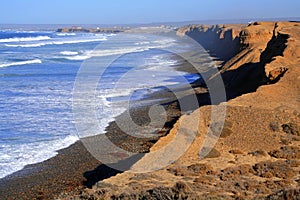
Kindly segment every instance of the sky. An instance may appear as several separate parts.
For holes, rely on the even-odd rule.
[[[234,19],[280,18],[291,17],[299,17],[300,4],[300,0],[253,0],[249,1],[237,0],[148,0],[1,0],[0,7],[0,24],[122,24],[141,23],[164,22],[198,21],[207,20]]]

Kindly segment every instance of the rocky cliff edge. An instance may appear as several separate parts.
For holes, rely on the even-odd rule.
[[[194,38],[208,50],[211,55],[224,61],[220,69],[228,92],[233,93],[229,101],[221,104],[226,104],[226,117],[224,127],[217,143],[209,154],[203,159],[199,158],[199,152],[202,148],[204,139],[207,135],[208,130],[213,131],[213,125],[210,120],[210,112],[213,107],[218,107],[218,105],[203,106],[188,115],[182,115],[168,135],[160,139],[150,150],[154,151],[161,148],[173,140],[177,133],[182,120],[190,121],[188,127],[197,126],[197,135],[189,149],[175,162],[163,169],[147,173],[135,173],[125,172],[99,182],[91,189],[85,189],[79,194],[72,194],[71,197],[77,199],[182,199],[295,199],[300,198],[300,73],[300,24],[289,22],[258,22],[248,26],[246,25],[190,26],[184,27],[178,30],[178,34],[185,34]],[[66,199],[71,198],[66,193],[59,198]],[[148,164],[146,160],[142,158],[138,163]],[[210,82],[215,78],[211,77]]]

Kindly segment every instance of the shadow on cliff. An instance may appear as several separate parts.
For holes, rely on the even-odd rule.
[[[87,140],[86,144],[91,145],[95,144],[101,146],[105,146],[107,142],[106,140],[109,139],[112,143],[120,148],[129,152],[136,152],[137,154],[132,155],[128,156],[126,152],[117,152],[117,149],[110,153],[111,157],[114,155],[121,160],[116,163],[110,163],[109,166],[101,164],[94,169],[90,171],[85,172],[83,175],[86,180],[82,184],[87,187],[90,188],[98,182],[116,175],[123,172],[118,170],[119,169],[125,171],[129,170],[132,166],[134,164],[144,156],[144,153],[148,153],[153,144],[156,143],[160,136],[167,135],[169,131],[173,126],[173,125],[178,119],[180,115],[180,111],[176,105],[171,105],[172,102],[168,102],[166,109],[168,118],[164,125],[163,129],[158,131],[156,136],[148,137],[135,137],[131,135],[127,134],[121,129],[115,121],[111,122],[106,129],[106,134],[102,134],[98,135],[92,137],[92,140]],[[131,118],[137,125],[143,126],[147,125],[152,121],[148,115],[151,105],[141,107],[137,109],[129,109]],[[126,112],[125,112],[120,115],[116,118],[122,119],[123,116],[127,117]],[[103,154],[108,154],[105,149],[100,153],[100,157]],[[120,158],[123,157],[123,160]]]
[[[118,163],[112,164],[111,163],[110,167],[104,164],[101,164],[93,170],[85,172],[83,175],[86,179],[87,180],[83,182],[83,185],[89,188],[90,188],[98,182],[105,179],[109,178],[116,175],[120,173],[122,173],[123,172],[116,169],[121,168],[126,170],[129,170],[132,165],[131,163],[134,163],[141,159],[143,157],[139,154],[137,154],[137,155],[129,157],[129,158],[122,161]]]
[[[219,74],[222,78],[224,83],[226,94],[226,100],[232,99],[244,94],[255,92],[260,86],[270,84],[276,83],[284,74],[287,70],[281,71],[277,78],[271,81],[266,75],[265,68],[266,64],[271,62],[278,56],[283,56],[284,51],[287,46],[286,44],[289,37],[288,35],[279,33],[276,35],[274,31],[273,36],[267,45],[266,49],[261,53],[259,62],[247,62],[235,69],[230,70],[226,70]],[[205,93],[199,94],[196,95],[198,100],[199,106],[208,105],[212,104],[210,97],[209,92]],[[213,85],[216,80],[215,78],[208,78],[207,80],[199,79],[192,84],[194,88],[201,87],[207,87],[207,85]],[[214,99],[214,103],[217,104],[224,102],[224,97],[219,99]],[[184,101],[187,102],[195,94],[184,96]],[[218,75],[209,71],[202,77],[211,77],[211,73],[215,76]],[[192,104],[188,110],[193,110],[197,109]],[[204,46],[210,43],[205,41]],[[205,39],[199,39],[200,42]],[[223,58],[222,55],[219,57]],[[222,70],[222,67],[219,69]],[[205,84],[209,82],[209,84]],[[203,45],[203,43],[200,44]]]
[[[222,33],[217,25],[212,27],[208,28],[208,30],[204,32],[200,32],[196,29],[189,32],[187,35],[200,44],[209,54],[212,57],[216,60],[223,61],[225,62],[231,59],[234,55],[238,53],[240,49],[239,41],[238,37],[233,38],[233,31],[232,29],[226,30],[221,38]]]
[[[245,63],[237,68],[230,70],[224,70],[226,71],[220,74],[223,80],[227,97],[227,101],[241,95],[252,92],[255,92],[260,85],[272,84],[277,82],[283,76],[287,69],[283,70],[276,78],[272,80],[266,76],[265,68],[266,64],[271,62],[278,56],[283,56],[284,51],[287,46],[287,41],[289,37],[287,34],[281,34],[279,33],[275,34],[275,30],[274,28],[273,36],[267,44],[266,49],[261,53],[260,57],[260,61],[255,63],[251,62]],[[206,86],[205,82],[211,81],[212,83],[215,79],[208,79],[210,80],[200,81],[200,84]],[[203,43],[200,39],[199,43],[205,47],[208,42]],[[223,60],[223,54],[215,54]],[[206,100],[206,103],[210,104],[211,102]],[[205,97],[203,93],[201,98]],[[201,100],[203,104],[203,99],[201,99]]]

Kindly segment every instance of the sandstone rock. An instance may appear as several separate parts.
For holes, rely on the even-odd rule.
[[[279,149],[281,150],[276,150],[269,152],[269,155],[276,158],[293,159],[300,159],[300,149],[299,147],[291,146],[284,146]]]
[[[297,174],[297,172],[292,169],[287,162],[280,160],[274,162],[270,161],[265,161],[255,164],[253,168],[256,173],[255,174],[262,177],[269,178],[276,177],[286,179],[291,178]]]
[[[281,126],[283,131],[287,133],[292,134],[298,136],[300,136],[300,126],[295,123],[286,123],[288,124],[284,124]]]
[[[213,168],[209,165],[205,164],[200,164],[200,163],[198,164],[193,164],[189,166],[186,167],[184,166],[172,168],[170,168],[167,170],[171,173],[172,173],[177,176],[194,176],[207,175],[214,174],[214,172]]]
[[[198,175],[202,175],[207,174],[205,175],[213,174],[214,172],[213,168],[210,165],[206,164],[194,164],[189,166],[186,168],[190,171],[194,171],[193,172]]]
[[[242,176],[247,175],[254,174],[254,170],[252,169],[251,165],[245,164],[244,165],[240,165],[236,167],[229,167],[221,171],[220,178],[220,179],[224,181],[228,181],[230,179],[239,179],[241,175]]]
[[[214,184],[214,179],[215,181],[214,177],[205,175],[204,176],[203,175],[199,176],[200,177],[194,179],[194,182],[197,184],[212,185]]]
[[[297,189],[284,189],[277,192],[268,196],[266,199],[269,200],[277,200],[281,199],[290,200],[296,200],[300,199],[300,188],[295,188]]]
[[[229,153],[236,154],[244,154],[244,152],[238,149],[233,149],[229,151]]]
[[[247,27],[226,25],[212,26],[193,25],[178,29],[178,34],[188,35],[197,40],[212,55],[226,62],[219,68],[225,84],[228,96],[227,116],[223,131],[218,128],[219,122],[214,123],[209,127],[211,134],[221,133],[221,138],[206,158],[199,157],[199,150],[203,143],[207,126],[210,122],[208,112],[203,112],[198,129],[199,133],[190,147],[179,159],[168,168],[142,175],[132,174],[126,172],[104,181],[111,183],[107,188],[94,188],[94,194],[83,193],[85,198],[100,198],[104,193],[113,199],[266,199],[295,199],[299,197],[299,149],[297,139],[299,135],[299,126],[294,120],[299,118],[299,100],[297,91],[300,89],[299,52],[300,31],[297,24],[284,22],[258,22]],[[200,155],[206,154],[212,148],[207,146],[201,149]],[[204,106],[196,111],[208,111],[214,106]],[[174,126],[171,132],[175,135],[178,127]],[[286,141],[287,146],[283,146],[281,139]],[[213,75],[209,81],[214,81]],[[159,142],[169,141],[160,139]],[[280,106],[283,110],[277,110]],[[191,122],[196,118],[190,118]],[[288,119],[288,123],[282,124]],[[236,93],[231,95],[231,91]],[[190,115],[182,117],[192,117]],[[99,197],[97,193],[99,189]]]
[[[190,26],[186,26],[178,29],[177,34],[181,36],[183,35],[187,35],[193,39],[201,44],[205,49],[209,51],[211,55],[216,57],[220,57],[224,60],[229,60],[239,49],[239,45],[238,47],[239,40],[238,38],[240,29],[244,26],[242,25],[223,26],[217,25],[213,26],[199,25],[194,25]]]

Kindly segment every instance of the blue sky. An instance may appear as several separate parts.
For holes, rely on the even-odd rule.
[[[142,0],[52,0],[1,0],[0,13],[0,23],[27,24],[115,24],[138,23],[165,22],[226,19],[241,19],[264,18],[295,17],[299,17],[300,4],[300,0],[253,0],[249,1],[235,0]]]

